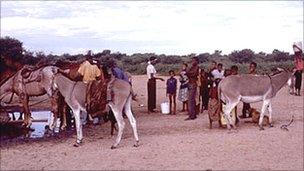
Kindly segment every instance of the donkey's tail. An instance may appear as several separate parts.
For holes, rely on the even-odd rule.
[[[221,85],[220,83],[218,86],[218,101],[221,103],[226,104],[226,102],[222,100],[221,96],[222,98]]]

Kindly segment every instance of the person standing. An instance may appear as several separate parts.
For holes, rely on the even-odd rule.
[[[212,71],[211,73],[214,79],[214,80],[219,79],[220,79],[224,78],[224,74],[223,65],[224,64],[218,63],[217,68]]]
[[[111,62],[110,66],[111,70],[112,73],[115,78],[123,80],[131,84],[130,80],[128,76],[122,69],[118,67],[115,61],[111,61]]]
[[[182,66],[182,71],[180,73],[180,77],[179,79],[180,83],[180,87],[178,96],[178,100],[182,102],[183,103],[182,112],[187,111],[188,111],[188,84],[189,80],[186,74],[186,71],[188,66],[185,62]]]
[[[82,77],[82,81],[85,83],[88,83],[97,79],[103,79],[103,74],[97,65],[97,61],[93,59],[91,55],[87,55],[86,58],[86,59],[80,66],[78,70],[79,75]]]
[[[157,58],[153,56],[149,58],[148,65],[146,69],[147,74],[148,78],[147,88],[148,94],[148,113],[152,112],[156,112],[154,111],[156,108],[156,80],[158,79],[162,81],[164,81],[164,79],[155,77],[156,75],[156,71],[154,65],[156,62]]]
[[[241,118],[244,118],[251,117],[250,114],[250,112],[249,112],[251,107],[249,103],[243,103],[242,115]],[[251,62],[249,66],[249,74],[255,75],[257,74],[256,67],[257,69],[257,64],[255,62]],[[248,112],[249,116],[246,116],[246,112],[247,114]]]
[[[301,85],[302,79],[302,73],[304,66],[304,64],[302,56],[302,42],[298,42],[293,44],[293,48],[295,55],[294,64],[295,62],[295,67],[296,71],[294,75],[295,75],[295,88],[296,92],[295,95],[300,96]]]
[[[82,76],[82,81],[85,83],[87,83],[89,88],[86,89],[86,106],[90,108],[89,106],[90,106],[92,99],[91,100],[90,86],[91,86],[93,81],[98,79],[99,80],[104,80],[104,76],[102,70],[101,71],[97,65],[97,61],[92,59],[94,58],[92,56],[90,50],[86,56],[86,59],[80,66],[78,70],[78,74],[81,78]],[[86,124],[87,117],[87,113],[84,113],[84,114],[82,122],[84,124]],[[93,119],[89,114],[89,120],[93,121]]]
[[[217,62],[216,61],[212,61],[210,66],[209,69],[209,74],[211,74],[211,72],[217,68]]]
[[[169,97],[170,109],[170,114],[171,114],[175,115],[176,113],[176,96],[177,84],[177,80],[178,79],[174,78],[175,74],[173,70],[171,70],[169,71],[170,77],[167,81],[166,83],[167,87],[166,92],[167,97]],[[173,111],[172,109],[173,106]]]
[[[187,77],[188,75],[189,80],[189,84],[188,91],[189,89],[188,102],[188,113],[189,117],[184,120],[192,120],[196,119],[196,99],[195,101],[197,94],[197,83],[199,72],[198,59],[197,57],[193,57],[192,60],[192,65],[186,72]]]
[[[201,69],[200,76],[201,80],[200,78],[201,83],[200,92],[201,99],[202,103],[201,112],[202,114],[204,110],[208,110],[209,93],[208,86],[208,73],[203,69]]]

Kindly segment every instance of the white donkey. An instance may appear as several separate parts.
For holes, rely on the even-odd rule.
[[[65,100],[74,113],[77,134],[77,138],[75,146],[77,147],[81,144],[83,139],[82,126],[80,118],[81,111],[86,112],[85,102],[86,100],[86,94],[87,84],[82,82],[75,82],[66,77],[59,73],[54,76],[53,83],[53,90],[58,89],[65,99]],[[111,146],[112,149],[116,148],[121,140],[123,131],[125,126],[125,123],[122,115],[123,109],[124,109],[127,116],[132,127],[134,135],[136,141],[134,145],[137,148],[139,144],[139,140],[137,130],[136,121],[132,113],[131,108],[131,103],[132,99],[131,88],[130,84],[122,80],[116,79],[112,82],[112,91],[114,95],[113,101],[108,103],[113,112],[118,124],[118,134],[115,143]]]
[[[262,122],[263,120],[266,108],[268,108],[269,114],[269,119],[270,127],[272,127],[272,112],[271,99],[276,96],[276,93],[285,85],[288,80],[293,74],[287,71],[282,71],[280,68],[280,73],[275,74],[271,76],[263,75],[251,75],[247,74],[243,75],[232,75],[225,78],[220,82],[218,88],[219,92],[219,98],[225,105],[223,108],[223,112],[227,123],[232,123],[231,120],[230,113],[235,106],[241,101],[247,103],[251,103],[256,102],[263,101],[263,103],[259,120],[259,124],[260,130],[263,130]],[[227,128],[230,130],[231,129],[230,124],[227,124]],[[231,124],[234,129],[236,125]]]

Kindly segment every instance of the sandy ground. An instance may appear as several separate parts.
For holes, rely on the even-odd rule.
[[[289,95],[285,86],[273,100],[274,127],[259,131],[257,125],[243,122],[247,119],[242,119],[236,132],[230,133],[225,129],[218,128],[218,123],[214,123],[214,128],[210,131],[207,112],[201,113],[195,121],[183,121],[187,117],[186,113],[179,113],[175,116],[158,113],[148,114],[146,103],[146,76],[134,76],[134,88],[139,96],[139,102],[133,102],[133,109],[137,119],[140,142],[139,148],[133,147],[134,139],[131,127],[126,119],[126,128],[123,134],[123,138],[118,148],[114,150],[109,149],[116,137],[110,137],[110,124],[96,125],[87,125],[84,129],[85,144],[78,148],[72,146],[75,140],[75,131],[67,136],[61,136],[32,140],[1,142],[1,162],[0,170],[16,170],[23,169],[27,170],[36,169],[59,170],[119,170],[123,169],[132,170],[221,170],[303,170],[303,97]],[[158,110],[160,112],[160,103],[165,100],[165,82],[157,82]],[[289,131],[283,131],[280,126],[287,123],[294,114],[295,120],[289,128]],[[261,103],[251,104],[260,110]],[[240,115],[241,103],[238,108]],[[181,109],[180,102],[177,109]],[[138,104],[144,104],[143,108]]]

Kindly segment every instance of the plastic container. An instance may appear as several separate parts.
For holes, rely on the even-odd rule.
[[[165,102],[161,103],[161,110],[162,114],[169,114],[170,113],[169,106],[169,102]]]

